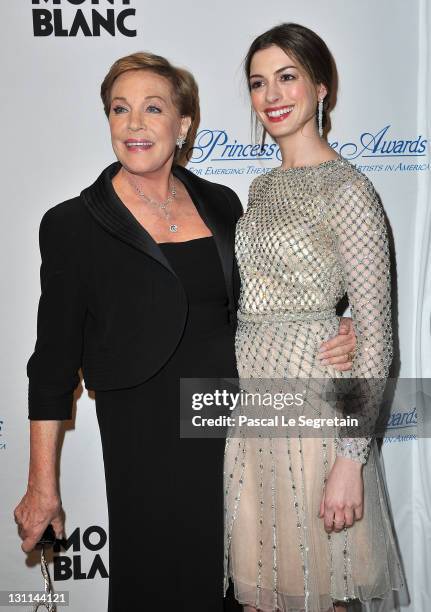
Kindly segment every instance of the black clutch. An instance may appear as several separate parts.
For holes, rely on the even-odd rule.
[[[47,595],[53,595],[53,590],[51,580],[49,575],[48,566],[45,557],[45,547],[53,546],[56,540],[55,532],[51,524],[49,524],[34,548],[41,550],[41,570],[44,580],[44,590]],[[56,612],[57,609],[55,604],[48,601],[35,604],[32,612],[37,612],[40,608],[44,608],[49,612]]]
[[[55,542],[56,538],[54,530],[51,524],[49,524],[45,530],[39,541],[38,541],[36,545],[36,549],[41,549],[45,546],[53,546]]]

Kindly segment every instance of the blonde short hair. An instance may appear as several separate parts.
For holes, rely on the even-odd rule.
[[[162,76],[170,82],[172,91],[172,99],[181,116],[191,117],[191,123],[183,149],[176,149],[174,162],[184,166],[188,160],[187,155],[194,143],[200,120],[199,94],[197,84],[192,74],[185,69],[174,66],[164,57],[145,52],[139,52],[120,58],[114,63],[105,77],[101,86],[101,96],[106,116],[109,116],[111,100],[111,93],[114,82],[121,74],[131,70],[146,70]]]

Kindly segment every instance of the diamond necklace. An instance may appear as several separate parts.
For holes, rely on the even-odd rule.
[[[169,204],[175,199],[176,195],[176,189],[175,182],[173,177],[171,177],[171,186],[170,193],[167,199],[163,202],[159,202],[148,196],[143,192],[141,187],[129,179],[131,184],[134,188],[139,196],[149,204],[157,207],[164,216],[166,220],[169,224],[169,231],[175,233],[179,230],[178,224],[170,223],[170,215]]]

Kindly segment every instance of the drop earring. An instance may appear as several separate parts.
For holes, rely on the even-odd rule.
[[[179,136],[176,141],[176,146],[180,149],[182,148],[186,140],[187,139],[183,136]]]
[[[318,106],[318,129],[320,137],[323,137],[323,99],[319,99]]]

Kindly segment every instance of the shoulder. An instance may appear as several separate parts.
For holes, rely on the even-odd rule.
[[[373,184],[369,178],[351,163],[345,159],[341,159],[340,163],[338,163],[326,173],[325,178],[329,189],[335,194],[339,195],[345,192],[361,192],[376,195],[376,191]]]
[[[55,205],[48,209],[43,215],[40,223],[39,234],[41,240],[52,240],[57,242],[62,240],[73,239],[83,236],[85,227],[88,226],[89,216],[81,196],[77,196]]]
[[[43,215],[42,220],[51,224],[77,223],[88,217],[87,217],[84,203],[81,196],[77,196],[57,204],[48,209]]]
[[[252,200],[257,198],[261,194],[266,192],[274,176],[273,169],[267,169],[264,173],[259,175],[253,179],[250,185],[249,190],[249,205]]]
[[[351,220],[356,219],[378,218],[383,216],[383,207],[379,196],[371,180],[351,163],[344,159],[324,175],[324,186],[328,203],[328,213],[333,216],[336,215],[339,219],[345,217]]]
[[[229,201],[234,211],[236,218],[240,217],[243,213],[243,207],[241,202],[238,196],[234,190],[227,186],[222,184],[217,184],[217,187],[222,190],[225,196]]]
[[[208,193],[209,196],[213,195],[215,197],[221,198],[229,203],[236,217],[242,215],[243,209],[240,199],[233,189],[223,184],[213,182],[198,176],[186,168],[177,166],[175,168],[175,174],[185,181],[201,191]]]

